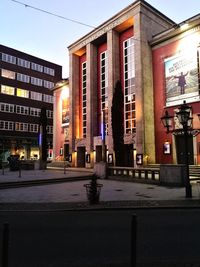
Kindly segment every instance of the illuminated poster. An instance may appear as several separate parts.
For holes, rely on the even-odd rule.
[[[188,103],[189,102],[193,101],[198,95],[199,94],[198,89],[198,79],[197,62],[197,58],[196,53],[191,53],[190,56],[178,55],[168,58],[165,61],[165,72],[166,94],[166,103],[167,105],[174,104],[179,100],[181,100],[186,99]]]
[[[62,99],[62,124],[69,125],[69,98],[64,98],[66,99]]]

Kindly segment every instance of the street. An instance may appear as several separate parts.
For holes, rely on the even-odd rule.
[[[4,223],[9,223],[9,267],[30,267],[34,266],[41,267],[59,267],[63,266],[68,267],[81,267],[130,266],[131,248],[131,219],[133,214],[137,214],[137,267],[143,267],[150,266],[154,267],[161,266],[199,266],[200,260],[200,251],[199,247],[200,233],[199,229],[200,221],[200,214],[199,209],[140,209],[134,210],[130,209],[126,210],[77,211],[67,211],[29,212],[27,211],[19,212],[0,211],[0,240],[2,241],[3,227]],[[1,259],[2,257],[2,242],[1,243]]]

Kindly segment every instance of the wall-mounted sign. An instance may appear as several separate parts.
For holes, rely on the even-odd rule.
[[[167,140],[163,145],[163,153],[166,154],[171,154],[171,145]]]
[[[113,164],[113,154],[108,154],[108,162],[109,164]]]
[[[183,99],[188,99],[187,102],[190,102],[195,99],[195,97],[199,96],[198,83],[198,78],[197,55],[197,51],[192,51],[188,54],[179,54],[169,58],[165,58],[165,74],[166,96],[166,105],[173,105],[177,104],[182,103]]]
[[[143,154],[136,154],[136,164],[139,165],[143,165]]]
[[[69,97],[62,99],[62,124],[69,125]]]
[[[90,154],[86,154],[86,163],[90,163]]]

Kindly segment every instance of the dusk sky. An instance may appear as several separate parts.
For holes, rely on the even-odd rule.
[[[111,17],[130,4],[134,2],[133,0],[58,0],[21,0],[17,1],[13,0],[0,0],[0,12],[1,10],[0,23],[1,27],[0,34],[0,43],[21,51],[63,66],[63,78],[68,77],[68,46],[91,31],[95,27],[107,20]],[[150,4],[164,14],[177,23],[181,22],[200,13],[200,0],[145,0]],[[64,17],[62,18],[48,14],[32,8],[30,6]],[[66,19],[78,21],[84,24],[90,25],[91,27],[73,22]],[[26,8],[24,4],[28,5]]]

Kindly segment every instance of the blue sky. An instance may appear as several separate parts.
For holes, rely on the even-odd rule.
[[[0,12],[1,10],[0,23],[1,27],[0,34],[0,43],[5,45],[32,55],[36,56],[63,66],[63,78],[68,77],[68,46],[92,30],[92,28],[65,20],[33,9],[17,3],[11,0],[0,0]],[[67,18],[79,21],[92,26],[97,26],[105,21],[130,4],[135,0],[49,0],[18,0],[28,5],[43,9]],[[200,0],[145,0],[150,4],[171,19],[178,23],[200,13]]]

